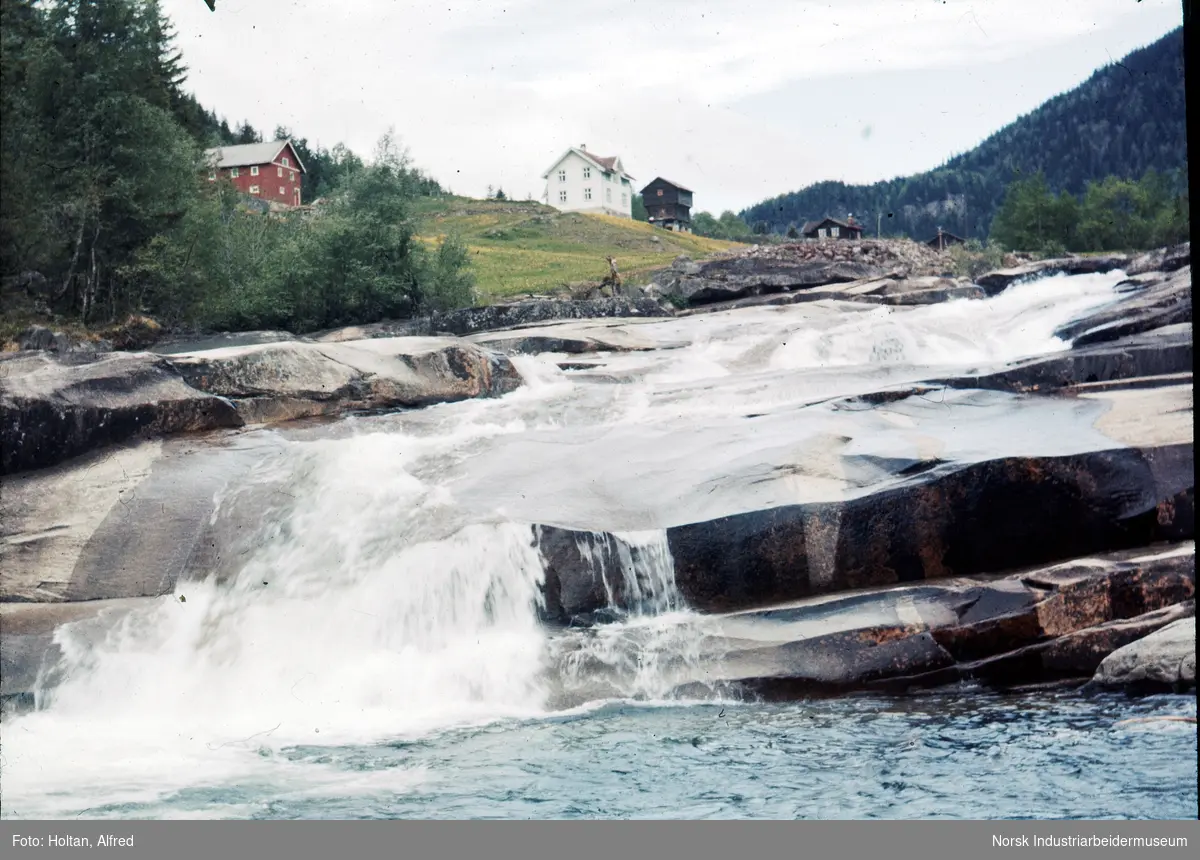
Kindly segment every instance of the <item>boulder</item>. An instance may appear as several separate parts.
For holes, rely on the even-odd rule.
[[[152,436],[242,426],[244,421],[230,400],[191,388],[177,369],[165,359],[147,354],[112,353],[84,363],[65,362],[46,352],[0,355],[0,473],[7,474],[54,465],[99,447]]]
[[[1196,687],[1196,618],[1192,616],[1175,621],[1110,653],[1100,664],[1089,686],[1093,688],[1122,688],[1132,692],[1183,691]]]
[[[174,355],[169,360],[193,388],[229,399],[246,422],[257,423],[360,410],[421,406],[478,397],[497,396],[519,387],[521,378],[507,358],[455,338],[407,338],[374,339],[353,343],[274,343]]]
[[[1185,266],[1190,266],[1190,241],[1177,245],[1153,250],[1134,258],[1125,269],[1126,273],[1131,276],[1154,272],[1173,272]]]

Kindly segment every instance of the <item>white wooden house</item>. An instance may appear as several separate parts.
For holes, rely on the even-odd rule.
[[[568,149],[542,176],[546,181],[545,202],[561,211],[586,212],[632,218],[633,177],[627,174],[619,156],[602,157],[588,151],[585,145]]]

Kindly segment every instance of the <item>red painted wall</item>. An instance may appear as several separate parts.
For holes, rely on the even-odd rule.
[[[301,174],[295,153],[289,145],[280,152],[275,161],[254,166],[243,166],[236,168],[223,168],[218,173],[223,177],[228,177],[237,189],[243,193],[269,201],[291,206],[301,205]],[[283,165],[283,160],[287,158],[288,166]],[[215,179],[215,175],[210,174],[210,181]],[[258,191],[252,191],[256,186]]]

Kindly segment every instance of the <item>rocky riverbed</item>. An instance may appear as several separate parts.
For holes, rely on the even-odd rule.
[[[152,352],[79,352],[51,336],[34,348],[0,355],[0,437],[4,480],[0,639],[4,699],[10,708],[52,703],[68,650],[103,641],[120,619],[138,617],[211,581],[238,594],[252,558],[298,528],[297,511],[323,510],[302,522],[319,531],[340,514],[319,504],[337,498],[339,477],[319,457],[374,457],[381,485],[403,464],[404,480],[438,487],[440,502],[409,500],[378,525],[377,539],[402,555],[420,546],[445,547],[476,527],[504,525],[508,552],[537,558],[536,617],[562,675],[547,701],[573,704],[628,691],[627,663],[646,648],[674,648],[654,683],[658,694],[789,698],[867,690],[891,694],[970,681],[1005,688],[1049,682],[1143,691],[1194,687],[1194,490],[1190,249],[1031,262],[967,280],[938,274],[936,255],[900,255],[868,243],[771,247],[702,264],[681,259],[642,295],[578,302],[533,301],[297,338],[283,332],[159,343]],[[334,567],[347,562],[348,539],[316,536]],[[650,647],[632,620],[664,618]],[[502,576],[494,588],[520,596]]]

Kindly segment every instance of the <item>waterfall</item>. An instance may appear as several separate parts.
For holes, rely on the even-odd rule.
[[[905,309],[834,310],[800,305],[639,323],[674,348],[602,356],[604,374],[571,376],[546,355],[518,359],[529,385],[505,397],[351,420],[287,440],[220,497],[215,533],[222,536],[220,569],[106,625],[66,624],[55,633],[63,658],[38,694],[38,710],[4,722],[4,798],[23,814],[68,808],[73,793],[120,803],[192,787],[294,773],[286,750],[389,743],[489,721],[531,718],[605,699],[663,700],[704,683],[706,664],[721,657],[721,620],[691,612],[680,598],[665,528],[730,506],[838,492],[837,476],[797,474],[766,485],[774,495],[751,495],[776,464],[812,455],[814,442],[845,431],[853,417],[804,409],[821,397],[872,390],[896,380],[929,378],[929,367],[999,361],[1066,348],[1052,332],[1084,309],[1111,302],[1120,273],[1023,283],[992,299]],[[576,548],[603,585],[613,620],[581,630],[550,630],[537,620],[546,570],[528,524],[560,521],[576,531]],[[865,429],[879,438],[909,430],[881,424]],[[771,423],[755,418],[769,410],[782,417]]]

